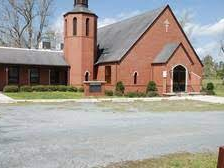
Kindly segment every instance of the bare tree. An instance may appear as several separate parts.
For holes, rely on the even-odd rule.
[[[23,19],[19,14],[17,6],[18,6],[18,1],[14,0],[10,0],[6,1],[7,0],[1,0],[1,8],[2,14],[1,18],[3,18],[1,21],[0,33],[1,31],[2,35],[3,33],[1,41],[5,41],[5,43],[8,43],[16,47],[22,47],[22,36],[24,32],[28,25],[26,23],[25,24]]]
[[[38,45],[41,40],[45,28],[48,27],[48,18],[51,13],[51,9],[54,0],[19,0],[21,1],[15,0],[0,0],[1,4],[0,5],[2,13],[1,14],[3,19],[0,27],[0,41],[3,44],[8,44],[9,46],[22,47],[31,48],[33,47],[38,48]]]
[[[36,41],[36,48],[38,48],[38,46],[41,41],[41,40],[43,33],[44,28],[47,27],[48,23],[48,18],[51,14],[51,7],[53,3],[53,0],[38,0],[38,11],[39,23],[39,27],[37,32]]]

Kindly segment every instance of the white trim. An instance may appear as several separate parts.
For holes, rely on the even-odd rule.
[[[186,77],[185,81],[186,79],[185,84],[185,92],[188,92],[188,70],[186,66],[182,64],[176,64],[176,65],[172,67],[172,71],[170,72],[172,72],[171,76],[172,74],[171,79],[171,93],[175,93],[173,91],[173,73],[174,69],[178,66],[181,66],[185,68],[186,72]]]
[[[139,75],[138,71],[134,71],[133,76],[135,76],[136,72],[138,77]]]
[[[104,84],[107,82],[105,81],[83,81],[84,84],[90,84],[92,83],[101,84],[99,83]]]
[[[84,75],[85,77],[88,72],[90,78],[91,74],[88,70],[86,71],[85,71]]]
[[[202,77],[193,72],[191,72],[191,73],[201,79]]]

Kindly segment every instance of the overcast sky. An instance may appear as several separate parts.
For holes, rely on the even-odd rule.
[[[191,31],[190,39],[197,52],[201,58],[210,53],[216,60],[220,60],[224,61],[224,57],[221,53],[220,46],[221,37],[224,39],[224,0],[89,0],[89,8],[93,11],[98,15],[99,19],[98,25],[103,26],[142,13],[169,4],[174,12],[178,18],[186,11],[191,14],[191,22],[187,25],[186,29],[187,33],[190,29]],[[73,0],[56,0],[54,12],[54,19],[51,20],[53,27],[62,30],[62,15],[73,8]]]

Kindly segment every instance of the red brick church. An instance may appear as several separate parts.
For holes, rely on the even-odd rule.
[[[4,86],[13,84],[20,85],[50,85],[65,84],[80,87],[89,81],[106,81],[105,90],[114,90],[115,86],[118,81],[123,81],[127,92],[134,91],[145,92],[148,81],[155,81],[160,94],[166,94],[176,92],[200,92],[201,88],[202,74],[203,65],[172,11],[170,7],[166,6],[101,28],[97,29],[97,15],[88,9],[88,0],[75,0],[74,9],[64,15],[64,52],[54,51],[21,49],[0,47],[0,91]]]

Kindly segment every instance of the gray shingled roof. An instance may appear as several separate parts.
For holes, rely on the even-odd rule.
[[[129,19],[124,20],[120,22],[107,26],[98,29],[98,44],[101,52],[97,62],[96,64],[111,62],[116,62],[121,60],[130,49],[133,45],[142,35],[149,27],[155,20],[166,7],[162,7],[162,8],[157,9],[134,17]]]
[[[64,59],[63,52],[52,51],[34,50],[22,49],[12,48],[8,48],[0,47],[0,64],[13,64],[32,65],[36,65],[55,66],[68,66],[68,65]]]
[[[157,56],[153,62],[153,63],[157,64],[158,63],[166,63],[170,58],[178,47],[179,47],[180,43],[169,43],[165,45],[162,50]]]

